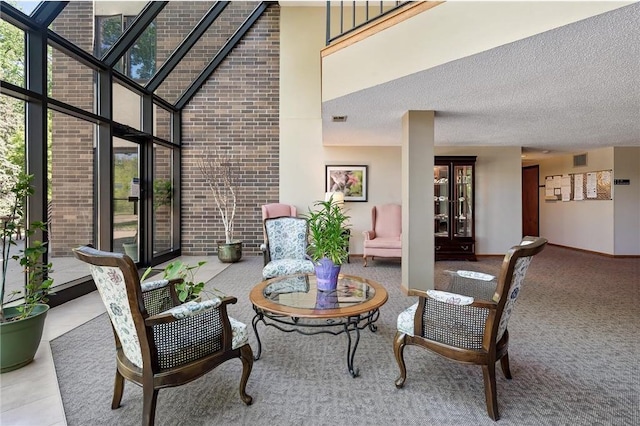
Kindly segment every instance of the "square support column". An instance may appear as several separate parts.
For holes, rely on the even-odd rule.
[[[434,208],[433,197],[434,193],[433,180],[434,152],[434,111],[408,111],[402,118],[402,203],[402,278],[401,287],[404,292],[408,293],[412,290],[426,290],[434,288],[434,239],[433,226]]]

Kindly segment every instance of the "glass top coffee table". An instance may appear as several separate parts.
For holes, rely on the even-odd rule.
[[[326,334],[337,335],[347,333],[347,368],[352,377],[357,377],[359,373],[353,366],[354,355],[360,339],[360,330],[368,327],[373,333],[378,329],[374,323],[379,319],[379,308],[389,299],[386,291],[379,283],[360,277],[340,274],[336,291],[325,292],[317,290],[316,277],[312,274],[301,274],[274,278],[262,282],[255,286],[250,293],[250,300],[256,313],[252,322],[258,345],[255,360],[260,359],[262,346],[256,325],[261,322],[266,326],[271,326],[285,332],[296,332],[307,335]]]

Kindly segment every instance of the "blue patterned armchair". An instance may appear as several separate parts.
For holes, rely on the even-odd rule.
[[[499,277],[468,271],[447,272],[451,278],[450,284],[442,290],[414,291],[410,294],[419,296],[419,301],[398,315],[397,330],[394,341],[394,354],[400,370],[400,376],[395,382],[397,388],[403,388],[406,378],[406,370],[404,358],[405,345],[416,345],[430,350],[442,356],[459,362],[481,365],[484,378],[486,406],[489,417],[495,420],[499,420],[496,389],[495,364],[499,359],[505,378],[511,379],[508,352],[509,335],[507,325],[525,277],[526,272],[533,256],[543,250],[548,240],[538,237],[525,237],[520,244],[511,248],[504,257]]]
[[[279,276],[303,273],[315,273],[314,265],[307,255],[308,238],[308,225],[306,219],[293,217],[280,217],[276,218],[265,219],[264,223],[264,227],[266,235],[266,241],[262,248],[264,257],[263,279],[273,278]]]
[[[140,283],[137,269],[131,258],[123,254],[106,252],[83,246],[73,250],[75,257],[89,264],[90,270],[111,322],[115,341],[117,366],[112,404],[112,409],[119,408],[123,394],[125,379],[143,387],[143,425],[153,425],[158,391],[162,388],[183,385],[205,374],[229,359],[240,358],[244,367],[240,381],[240,397],[246,405],[252,404],[252,397],[246,394],[246,385],[253,366],[253,354],[248,342],[248,331],[246,325],[228,316],[227,305],[236,303],[237,299],[233,297],[216,298],[199,302],[192,301],[181,304],[174,286],[182,279],[156,281]]]

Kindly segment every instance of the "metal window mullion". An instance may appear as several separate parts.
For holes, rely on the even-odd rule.
[[[66,6],[70,2],[66,1],[42,1],[38,6],[33,12],[31,16],[32,19],[39,24],[42,28],[46,28],[53,22]]]
[[[230,2],[225,2],[216,2],[203,17],[177,48],[171,54],[163,64],[152,77],[146,85],[147,89],[153,92],[157,89],[171,72],[213,23]]]
[[[94,234],[97,247],[102,250],[111,251],[113,247],[112,232],[113,213],[112,192],[112,95],[112,75],[110,70],[97,71],[96,88],[96,100],[97,114],[107,120],[97,125],[96,143],[94,155],[94,191],[95,199],[94,216],[95,230]]]
[[[48,143],[47,134],[47,102],[46,98],[47,82],[47,50],[46,37],[43,31],[35,31],[31,30],[26,32],[26,52],[25,56],[26,62],[25,69],[27,90],[42,96],[40,101],[31,101],[26,103],[25,146],[25,165],[26,173],[33,176],[32,184],[35,194],[27,199],[27,205],[26,218],[24,218],[25,228],[28,228],[30,223],[37,221],[45,222],[47,218],[46,206],[47,202],[47,147]],[[43,231],[38,230],[31,236],[27,236],[27,246],[31,245],[31,240],[46,241]],[[46,265],[48,257],[46,253],[43,258]]]
[[[143,229],[141,229],[141,234],[140,258],[143,265],[147,265],[151,263],[153,256],[153,237],[154,233],[153,224],[153,193],[154,163],[153,159],[154,149],[153,137],[149,136],[143,138],[140,149],[141,153],[141,172],[140,170],[142,194],[140,202],[142,219]],[[141,127],[143,132],[149,135],[153,135],[153,100],[150,94],[142,95],[141,102],[142,120]]]
[[[181,148],[173,148],[172,163],[172,173],[174,193],[174,203],[172,203],[171,245],[174,250],[181,249],[181,188]],[[182,145],[181,134],[181,125],[182,111],[176,111],[171,114],[171,139],[172,143],[180,146]]]
[[[182,109],[190,100],[235,46],[249,30],[262,14],[269,6],[268,2],[260,2],[249,16],[225,43],[212,60],[192,83],[183,93],[175,104],[176,108]]]

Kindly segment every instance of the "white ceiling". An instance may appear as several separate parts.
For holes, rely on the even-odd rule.
[[[607,146],[640,146],[640,2],[616,10],[414,74],[323,103],[323,140],[327,145],[343,145],[350,140],[367,140],[373,145],[399,145],[401,140],[401,118],[407,110],[435,110],[435,146],[521,146],[530,153],[548,150],[552,153],[577,152]],[[334,124],[330,118],[337,115],[347,115],[347,122]]]

